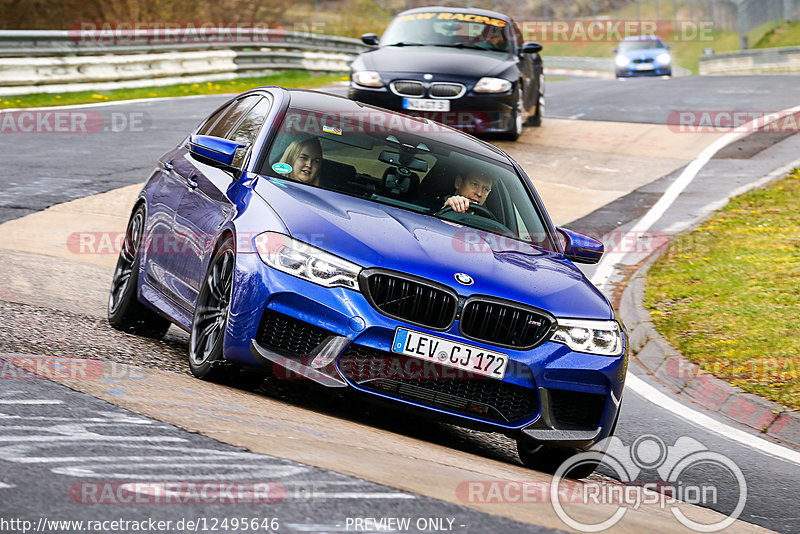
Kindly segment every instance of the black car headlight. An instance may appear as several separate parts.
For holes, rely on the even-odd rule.
[[[359,85],[370,87],[382,87],[384,84],[378,72],[374,71],[357,71],[352,73],[352,77],[351,78],[353,82]]]
[[[557,327],[551,338],[551,341],[564,344],[574,351],[605,356],[619,356],[623,350],[623,342],[621,330],[619,324],[615,321],[582,320],[574,319],[557,319]]]
[[[266,232],[256,236],[255,243],[256,249],[262,261],[272,268],[325,287],[343,287],[358,291],[358,275],[362,268],[355,264],[308,244],[276,232]]]
[[[483,93],[501,93],[509,91],[512,87],[512,83],[506,79],[488,77],[480,78],[473,89],[474,92]]]

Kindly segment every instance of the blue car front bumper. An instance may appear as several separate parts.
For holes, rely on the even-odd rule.
[[[514,435],[524,434],[533,439],[558,445],[585,448],[608,435],[617,416],[627,362],[627,345],[621,357],[608,357],[574,352],[562,344],[546,341],[528,350],[500,349],[510,358],[504,380],[460,375],[454,369],[390,352],[396,329],[400,327],[496,351],[497,347],[466,338],[460,333],[457,319],[447,330],[435,330],[393,319],[377,311],[362,293],[342,288],[329,289],[271,269],[263,264],[256,254],[242,254],[237,259],[237,277],[225,340],[225,358],[247,365],[267,367],[277,377],[311,380],[327,387],[338,387],[361,393],[367,398],[426,413],[461,425]]]

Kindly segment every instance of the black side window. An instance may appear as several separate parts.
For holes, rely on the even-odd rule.
[[[214,114],[201,128],[197,133],[201,135],[207,135],[224,138],[238,122],[242,117],[261,97],[257,95],[252,95],[236,100],[230,105]]]
[[[253,107],[246,116],[235,129],[227,138],[233,141],[241,143],[247,146],[238,150],[232,162],[233,166],[240,168],[250,147],[251,147],[257,136],[271,107],[270,101],[265,98],[261,98]]]

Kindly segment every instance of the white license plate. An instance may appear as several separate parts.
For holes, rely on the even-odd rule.
[[[449,100],[422,99],[418,98],[403,98],[402,107],[407,110],[422,111],[450,111],[450,104]]]
[[[508,363],[507,355],[437,337],[403,328],[397,328],[392,346],[392,352],[414,357],[420,359],[432,361],[444,366],[456,368],[478,375],[499,379],[504,377]]]
[[[654,69],[654,65],[650,63],[644,63],[640,64],[636,65],[637,70],[652,70]]]

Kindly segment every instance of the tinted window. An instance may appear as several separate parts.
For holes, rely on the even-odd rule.
[[[256,101],[262,97],[256,95],[252,95],[238,100],[228,106],[217,120],[206,130],[204,125],[204,131],[198,132],[202,135],[207,135],[224,138]]]
[[[476,48],[506,52],[510,50],[509,41],[515,38],[507,21],[501,19],[469,13],[433,12],[423,12],[398,16],[388,27],[381,40],[382,46],[405,45],[425,45]]]
[[[244,160],[245,156],[255,140],[271,107],[269,100],[262,98],[248,113],[235,129],[227,138],[246,145],[246,147],[238,150],[232,163],[234,167],[240,167]]]

